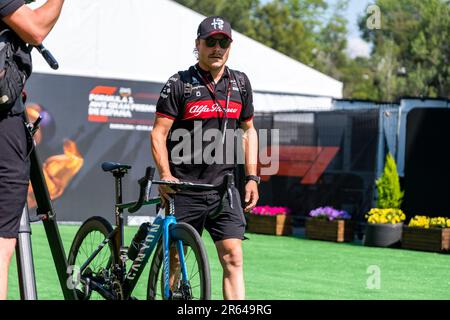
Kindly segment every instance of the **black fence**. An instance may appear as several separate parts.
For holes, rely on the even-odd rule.
[[[257,129],[279,129],[279,144],[280,157],[278,174],[265,178],[261,184],[259,205],[287,206],[291,209],[298,227],[311,210],[321,206],[331,206],[349,212],[356,221],[363,222],[365,213],[371,208],[374,196],[374,184],[376,173],[376,166],[378,134],[379,110],[375,109],[348,110],[313,112],[302,112],[275,114],[258,114],[255,118],[255,125]]]

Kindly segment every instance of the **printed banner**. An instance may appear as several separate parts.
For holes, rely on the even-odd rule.
[[[124,201],[136,200],[138,193],[137,180],[144,175],[146,166],[154,165],[151,154],[149,133],[152,128],[157,99],[163,84],[132,81],[42,74],[33,74],[27,84],[27,111],[31,121],[35,120],[40,114],[43,118],[39,130],[35,137],[39,157],[43,165],[43,169],[57,216],[58,221],[82,221],[93,215],[100,215],[114,223],[114,192],[115,188],[113,175],[102,171],[101,162],[112,161],[131,165],[132,169],[123,180]],[[32,191],[30,186],[28,197],[28,205],[32,210],[36,205]],[[153,215],[155,208],[148,207],[141,210],[138,215]]]

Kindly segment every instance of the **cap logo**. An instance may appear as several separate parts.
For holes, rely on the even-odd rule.
[[[213,29],[218,29],[223,30],[224,25],[224,21],[222,19],[218,18],[214,18],[212,23],[210,24],[215,28]]]

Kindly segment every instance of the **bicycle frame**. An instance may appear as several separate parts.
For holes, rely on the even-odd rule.
[[[126,270],[126,262],[128,254],[128,248],[124,246],[124,232],[123,213],[126,208],[131,213],[137,212],[143,205],[158,204],[162,201],[159,197],[149,199],[150,191],[152,184],[169,184],[174,183],[179,187],[183,186],[209,189],[217,187],[210,184],[196,184],[188,182],[172,182],[153,180],[155,168],[147,167],[145,176],[138,180],[140,187],[139,199],[134,202],[122,203],[122,184],[121,180],[131,167],[127,165],[121,165],[116,163],[106,162],[101,165],[104,171],[112,172],[115,179],[115,188],[116,200],[115,210],[116,226],[84,263],[77,274],[87,290],[91,288],[98,292],[107,299],[117,298],[110,288],[106,289],[102,284],[97,282],[95,278],[83,276],[84,271],[90,263],[109,242],[114,243],[114,248],[119,256],[117,263],[119,267],[113,266],[112,270],[120,285],[120,293],[122,299],[129,299],[152,253],[161,239],[163,247],[163,269],[164,285],[163,296],[166,300],[171,298],[170,283],[170,226],[177,223],[175,216],[175,208],[173,198],[169,202],[169,209],[166,216],[164,209],[159,210],[158,214],[150,227],[128,272]],[[179,240],[176,244],[181,271],[181,283],[183,289],[189,283],[186,265],[183,242]],[[225,180],[228,187],[232,182],[229,177]],[[86,295],[90,292],[86,291]]]
[[[36,213],[37,211],[38,220],[42,220],[52,257],[57,273],[62,292],[65,300],[77,300],[77,296],[75,290],[67,285],[69,271],[66,255],[59,231],[55,211],[52,204],[40,161],[35,147],[33,147],[30,156],[30,178],[37,204]],[[26,217],[22,217],[23,226],[25,229],[24,234],[20,236],[16,248],[21,299],[37,299],[36,286],[34,274],[33,255],[31,248],[31,237],[30,220]],[[29,121],[25,112],[22,117],[27,124]],[[28,211],[22,214],[28,215]],[[33,274],[29,273],[33,270]]]
[[[171,209],[169,215],[165,216],[164,208],[160,209],[148,232],[135,260],[133,262],[128,272],[124,277],[122,283],[122,287],[124,299],[129,299],[151,255],[161,238],[163,239],[163,257],[164,261],[163,265],[164,281],[164,299],[170,299],[170,283],[169,279],[170,275],[170,237],[169,232],[171,224],[176,224],[176,219],[173,213],[173,203],[171,202]],[[98,254],[109,241],[113,241],[118,237],[123,239],[123,235],[118,236],[122,229],[119,224],[97,248],[86,261],[80,269],[80,274],[82,274],[89,264]],[[177,248],[179,256],[182,275],[182,281],[187,281],[187,272],[182,241],[178,241]],[[96,289],[104,298],[112,298],[111,293],[93,280],[89,280],[90,285]],[[129,207],[132,204],[120,204],[116,206],[116,212],[120,212],[125,208]],[[124,257],[121,257],[121,270],[125,272],[125,268]],[[144,205],[157,203],[156,199],[146,201]],[[86,283],[87,281],[86,277],[80,276]]]

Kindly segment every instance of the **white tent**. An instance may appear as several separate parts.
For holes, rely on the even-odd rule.
[[[195,63],[193,52],[197,26],[205,17],[173,1],[165,0],[77,0],[66,1],[59,21],[44,43],[60,63],[60,67],[56,72],[51,69],[37,52],[33,54],[34,72],[116,79],[121,79],[164,83],[173,74]],[[233,36],[234,40],[228,64],[231,68],[243,71],[250,77],[254,92],[255,111],[292,110],[311,108],[316,110],[331,108],[333,98],[342,98],[342,83],[257,42],[234,31]],[[33,6],[42,5],[43,1],[38,0]]]

